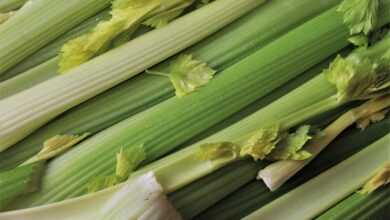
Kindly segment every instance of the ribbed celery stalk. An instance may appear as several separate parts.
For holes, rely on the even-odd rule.
[[[270,203],[246,217],[243,219],[265,219],[269,220],[278,219],[311,219],[315,217],[356,190],[361,186],[370,178],[377,168],[383,165],[388,159],[388,144],[390,140],[390,134],[387,135],[353,156],[333,167],[311,180]]]
[[[53,77],[58,76],[58,63],[59,57],[55,56],[47,61],[20,74],[3,82],[0,82],[0,99],[3,99],[17,93],[30,88]],[[38,62],[45,59],[47,55],[49,57],[55,55],[59,45],[57,41],[52,45],[49,45],[46,51],[46,47],[38,52],[39,53],[34,54],[31,60],[29,58],[26,62],[26,65],[29,66]],[[132,37],[136,37],[146,32],[146,28],[139,28],[133,35]],[[26,67],[23,63],[22,65],[18,64],[15,69],[19,70]],[[84,28],[82,31],[86,31]],[[62,42],[62,39],[58,40]]]
[[[330,219],[335,220],[355,220],[386,219],[390,219],[390,214],[388,208],[390,205],[390,187],[384,187],[368,195],[366,195],[359,193],[354,193],[315,219],[320,220],[326,220]]]
[[[41,176],[42,176],[44,168],[44,162],[38,162],[16,168],[11,171],[0,172],[0,209],[4,208],[16,198],[35,191],[39,188]]]
[[[58,60],[55,58],[33,68],[20,75],[0,83],[0,100],[10,96],[19,92],[25,89],[30,88],[34,85],[53,77],[57,76]]]
[[[96,15],[87,19],[77,26],[71,30],[60,36],[35,52],[31,55],[24,59],[15,66],[4,73],[0,77],[0,81],[8,79],[26,71],[40,64],[41,64],[58,55],[59,50],[64,43],[73,38],[79,36],[84,33],[88,31],[93,27],[100,21],[107,19],[109,16],[108,10],[104,10]]]
[[[210,35],[263,3],[263,1],[247,0],[238,1],[228,0],[221,0],[212,3],[176,20],[163,28],[152,31],[122,46],[108,52],[64,74],[47,81],[4,100],[0,101],[1,126],[0,137],[0,151],[3,151],[52,119],[69,109],[89,99],[134,76],[154,65]]]
[[[13,10],[18,9],[25,4],[26,1],[27,3],[27,0],[4,0],[0,1],[0,13],[12,11]]]
[[[80,105],[51,122],[6,151],[0,154],[0,169],[8,168],[16,165],[39,151],[41,144],[47,139],[58,134],[66,134],[96,133],[118,122],[174,95],[174,88],[166,78],[143,74],[116,87]],[[337,1],[326,1],[326,4],[312,4],[311,0],[275,0],[262,6],[210,37],[186,51],[185,53],[192,54],[197,58],[208,63],[214,69],[221,71],[240,59],[247,56],[255,50],[263,46],[268,42],[314,15],[334,5]],[[283,15],[275,12],[284,11],[291,14],[290,19],[286,21]],[[273,22],[267,22],[270,17],[274,18]],[[306,8],[302,13],[301,8]]]
[[[46,44],[72,28],[87,18],[95,14],[109,5],[110,0],[86,0],[82,1],[76,0],[63,1],[59,0],[36,0],[29,1],[8,21],[4,24],[0,26],[0,51],[0,75],[2,75],[9,69],[33,53]]]
[[[205,87],[189,96],[181,98],[174,97],[154,107],[116,125],[102,132],[61,156],[52,161],[49,166],[47,174],[44,178],[42,190],[38,193],[15,204],[21,207],[32,206],[61,200],[83,194],[83,187],[91,177],[98,175],[104,175],[112,173],[115,164],[114,155],[120,147],[144,146],[147,157],[147,162],[162,156],[193,136],[212,126],[280,86],[341,48],[347,44],[348,30],[342,23],[338,13],[332,8],[288,33],[232,66],[219,75]],[[221,3],[225,1],[217,1],[212,4]]]
[[[169,194],[169,198],[177,209],[184,219],[191,219],[220,200],[246,183],[255,178],[259,165],[252,161],[246,160],[244,161],[239,161],[223,168],[191,184],[173,193]],[[216,219],[214,218],[205,218],[208,219]]]
[[[267,204],[291,190],[340,162],[346,159],[367,146],[386,135],[388,132],[388,126],[390,119],[386,119],[386,120],[372,125],[362,132],[361,130],[356,128],[350,129],[338,138],[311,163],[284,185],[274,192],[270,192],[268,188],[263,183],[254,180],[228,196],[224,199],[195,218],[196,219],[218,219],[222,220],[229,219],[239,219],[245,216]],[[209,197],[213,197],[212,191],[209,192]]]

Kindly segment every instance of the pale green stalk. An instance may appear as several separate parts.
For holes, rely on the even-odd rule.
[[[27,0],[1,0],[0,3],[0,13],[8,12],[14,10],[18,9],[25,4],[26,1],[27,3]]]
[[[295,220],[312,219],[356,190],[366,182],[372,175],[376,169],[388,161],[388,144],[390,140],[390,135],[387,135],[365,149],[339,164],[335,166],[313,179],[272,202],[248,216],[244,218],[245,220],[256,219],[262,219],[273,220],[286,219]]]
[[[82,34],[87,32],[99,22],[106,19],[110,17],[109,10],[103,10],[103,11],[94,16],[89,18],[71,30],[63,34],[41,48],[23,60],[0,76],[0,81],[6,80],[23,73],[41,64],[42,64],[58,55],[60,49],[64,43],[71,39],[79,36]]]
[[[29,1],[7,22],[0,26],[0,51],[0,75],[2,75],[9,69],[17,64],[25,58],[37,51],[40,48],[75,26],[87,18],[95,14],[109,5],[110,0],[83,0],[85,1],[73,0],[64,1],[58,0],[36,0]]]
[[[58,63],[58,59],[54,58],[36,67],[29,70],[22,74],[10,79],[0,83],[0,100],[6,98],[33,86],[41,82],[53,77],[57,76]]]
[[[1,114],[0,151],[3,151],[52,119],[69,109],[91,98],[128,79],[185,48],[203,39],[263,3],[255,0],[245,1],[221,0],[208,5],[174,21],[164,28],[154,30],[122,46],[100,56],[72,70],[66,74],[56,77],[4,100],[0,101]],[[194,31],[198,34],[193,35]]]
[[[96,133],[112,125],[152,106],[174,95],[174,89],[167,77],[158,77],[147,74],[142,75],[128,81],[74,108],[41,128],[6,151],[0,153],[0,170],[16,166],[39,151],[44,141],[58,134],[69,134]],[[256,9],[252,12],[229,25],[220,31],[184,52],[193,55],[196,59],[206,62],[215,70],[222,71],[236,62],[262,47],[272,40],[316,14],[334,5],[338,1],[328,1],[324,4],[311,4],[311,0],[274,0]],[[246,116],[259,107],[271,102],[299,84],[295,86],[288,86],[269,98],[254,104],[246,110]],[[242,117],[233,116],[231,120],[223,122],[225,127]],[[289,20],[285,21],[284,14],[274,13],[282,10],[291,15]],[[161,64],[161,69],[173,60],[169,59]],[[274,18],[273,22],[268,22],[269,17]],[[304,8],[304,13],[298,13]],[[314,71],[314,75],[320,71]],[[212,132],[213,128],[207,131]]]
[[[332,207],[324,213],[317,217],[316,220],[325,220],[329,219],[338,220],[359,220],[382,219],[388,219],[389,215],[388,208],[390,205],[390,187],[385,186],[372,193],[367,195],[362,193],[356,192],[352,194],[339,203]]]
[[[42,190],[38,193],[17,203],[21,207],[26,207],[58,201],[83,194],[83,186],[95,175],[109,175],[113,170],[115,162],[113,156],[120,147],[144,146],[147,157],[146,163],[156,159],[175,149],[179,145],[195,135],[212,126],[280,86],[322,60],[347,44],[348,30],[343,25],[336,12],[331,9],[302,25],[248,57],[229,68],[200,90],[188,96],[181,98],[172,98],[150,109],[122,122],[84,142],[51,162],[47,174],[44,178]],[[254,130],[259,127],[259,123],[250,123],[255,126],[251,128],[244,126],[244,134]],[[181,187],[181,183],[177,182],[172,184],[172,188]],[[322,44],[316,43],[323,38],[329,39]],[[331,93],[335,91],[325,80],[325,87],[331,87]],[[313,35],[307,35],[306,32],[316,29]],[[191,181],[188,175],[182,181]],[[243,136],[242,130],[236,134]],[[183,159],[179,161],[185,161],[186,155],[184,153]],[[290,109],[283,106],[283,110]]]
[[[390,119],[388,118],[383,121],[373,124],[363,131],[357,128],[350,129],[338,138],[310,164],[276,191],[272,192],[262,183],[253,178],[246,181],[246,185],[242,184],[238,186],[236,191],[232,192],[225,192],[229,195],[210,208],[198,215],[195,219],[216,219],[221,220],[236,219],[240,219],[253,212],[308,181],[312,178],[320,174],[333,166],[334,166],[388,134],[388,125]],[[187,215],[183,214],[186,218],[192,217],[192,207],[189,202],[175,207],[180,207],[185,206],[185,208],[179,210],[183,213],[190,213]],[[214,198],[213,189],[207,192],[207,199]],[[241,182],[241,178],[240,172],[236,175],[240,177],[228,183],[233,185],[235,181]],[[322,116],[314,120],[315,124],[322,122]],[[191,198],[193,193],[195,195],[198,193],[194,192],[186,195]],[[377,203],[376,206],[381,206],[383,203]],[[256,172],[254,166],[251,172]],[[191,185],[184,188],[191,188]],[[218,178],[214,180],[218,183]],[[206,183],[204,187],[207,191]],[[211,174],[209,178],[215,174]],[[204,188],[199,186],[196,188]],[[236,169],[240,169],[238,166]]]

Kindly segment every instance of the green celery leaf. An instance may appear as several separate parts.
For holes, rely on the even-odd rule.
[[[154,28],[160,28],[166,26],[168,23],[181,15],[187,7],[193,3],[193,0],[188,0],[186,1],[182,1],[184,2],[180,5],[176,7],[171,9],[157,14],[143,22],[144,25]]]
[[[146,159],[146,155],[144,151],[143,144],[138,147],[130,148],[127,150],[123,150],[123,148],[117,153],[116,158],[117,161],[116,166],[116,172],[114,175],[106,176],[99,176],[92,179],[87,185],[87,193],[91,193],[99,191],[114,186],[123,182],[127,180],[132,172]]]
[[[309,134],[310,130],[310,126],[305,125],[298,128],[296,132],[291,134],[287,134],[285,137],[280,140],[276,147],[271,154],[267,156],[267,159],[276,160],[304,160],[311,157],[311,153],[302,149],[305,144],[312,138]]]
[[[372,31],[375,27],[378,21],[379,0],[344,0],[338,8],[338,12],[343,13],[343,18],[345,23],[350,29],[350,34],[358,34],[363,33],[366,35]]]
[[[267,128],[260,129],[253,133],[250,138],[247,139],[243,144],[241,148],[241,153],[240,151],[241,156],[249,155],[250,156],[254,159],[256,160],[260,160],[265,159],[267,155],[268,155],[275,149],[277,145],[280,140],[280,127],[277,125]]]
[[[168,75],[175,88],[177,97],[182,97],[194,91],[199,87],[205,85],[212,79],[216,72],[216,71],[212,69],[204,62],[193,59],[192,55],[180,55],[170,66],[170,74]]]

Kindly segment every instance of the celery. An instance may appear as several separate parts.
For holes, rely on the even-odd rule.
[[[8,12],[14,10],[18,9],[22,6],[24,5],[27,0],[3,0],[1,1],[0,2],[0,13]]]
[[[58,37],[35,52],[31,55],[24,59],[15,66],[8,70],[0,76],[0,81],[6,80],[24,72],[41,64],[56,56],[59,52],[60,47],[67,41],[86,32],[97,23],[102,20],[108,19],[109,15],[107,10],[104,10],[96,15],[87,19],[77,26],[71,30]]]
[[[152,31],[126,44],[100,56],[81,66],[72,70],[66,74],[58,76],[4,100],[0,101],[1,111],[0,151],[3,151],[55,117],[69,109],[81,103],[138,74],[146,69],[206,37],[263,3],[255,0],[240,2],[229,0],[223,0],[212,3],[176,20],[166,27]],[[193,31],[199,31],[197,35],[193,35]],[[21,106],[20,99],[25,100]],[[26,98],[32,102],[25,102]]]
[[[374,171],[388,160],[388,144],[390,136],[388,133],[387,135],[351,157],[309,181],[270,203],[246,217],[244,219],[295,219],[310,219],[315,217],[356,190],[368,180]]]
[[[87,132],[96,133],[120,121],[168,98],[173,95],[173,89],[168,80],[159,77],[143,74],[112,89],[92,99],[69,111],[32,134],[5,152],[0,153],[0,169],[8,168],[16,165],[39,151],[40,146],[44,140],[58,134],[78,134]],[[208,63],[213,68],[219,71],[223,70],[237,61],[247,56],[267,43],[277,36],[319,12],[335,4],[338,1],[328,1],[324,4],[311,4],[311,0],[277,0],[268,3],[228,26],[219,32],[186,51],[186,52]],[[275,13],[282,10],[292,15],[286,22],[283,14]],[[274,22],[267,22],[268,17],[272,17]],[[305,8],[304,12],[300,12],[302,8]],[[109,101],[111,107],[106,106]]]
[[[13,18],[0,26],[0,40],[2,43],[0,47],[0,75],[2,75],[9,69],[25,58],[37,51],[41,47],[58,37],[84,20],[89,17],[108,6],[110,0],[87,0],[83,1],[75,0],[60,2],[49,0],[36,0],[32,1],[28,1],[18,12]],[[22,33],[23,37],[14,37],[21,36]]]
[[[36,67],[29,70],[22,74],[3,82],[0,82],[0,100],[10,96],[19,92],[25,89],[30,88],[35,85],[41,82],[53,77],[57,75],[57,71],[58,67],[57,63],[57,59],[52,59]]]
[[[346,198],[345,199],[316,218],[318,220],[334,219],[335,220],[356,220],[383,219],[388,219],[390,216],[388,210],[390,203],[390,187],[384,187],[368,195],[364,195],[360,193],[354,193]]]
[[[97,174],[105,175],[113,172],[113,153],[117,151],[120,146],[144,145],[148,163],[172,150],[179,144],[200,132],[215,124],[259,98],[263,96],[304,71],[347,44],[346,38],[348,33],[334,9],[331,9],[297,28],[226,70],[201,90],[183,98],[174,97],[150,109],[124,121],[102,132],[51,162],[47,174],[44,178],[43,187],[40,192],[18,203],[19,207],[32,206],[62,200],[66,198],[77,196],[83,193],[82,188],[91,177]],[[186,178],[181,182],[173,181],[172,190],[185,184],[191,177]],[[323,38],[327,38],[322,44],[316,43]],[[316,30],[311,36],[305,33]],[[185,158],[177,159],[186,163]],[[239,131],[237,135],[243,135]],[[237,85],[232,87],[227,85]],[[261,87],[257,86],[261,83]]]
[[[215,205],[199,215],[194,219],[239,219],[262,207],[291,190],[312,178],[363,149],[368,145],[385,136],[388,132],[388,124],[390,120],[386,119],[384,121],[374,124],[363,131],[363,132],[356,128],[350,129],[337,139],[314,160],[298,174],[291,179],[284,185],[274,192],[270,192],[265,185],[257,181],[253,181],[245,185],[222,200]],[[208,196],[213,197],[212,191],[210,191]]]
[[[245,160],[243,161],[239,161],[223,168],[175,192],[169,194],[169,198],[174,206],[185,219],[191,219],[220,200],[225,197],[230,193],[238,189],[247,182],[255,178],[259,166],[251,161]],[[218,219],[216,218],[203,218],[206,219]],[[241,178],[237,178],[238,175]]]
[[[17,198],[24,195],[39,190],[40,180],[44,169],[44,162],[37,162],[33,163],[19,167],[11,171],[0,172],[0,209],[3,209]]]
[[[68,219],[76,220],[95,219],[137,219],[160,220],[181,220],[180,215],[173,207],[166,197],[161,186],[156,179],[153,173],[148,173],[128,182],[127,182],[120,187],[117,192],[113,193],[102,192],[93,194],[85,197],[69,200],[63,202],[45,206],[17,211],[12,211],[0,213],[0,219],[15,220],[25,219],[34,220],[49,220],[57,218],[65,220]]]

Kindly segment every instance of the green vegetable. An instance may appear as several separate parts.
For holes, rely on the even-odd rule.
[[[24,165],[9,171],[0,172],[0,209],[3,209],[12,202],[18,197],[38,190],[39,189],[41,177],[43,174],[44,166],[45,168],[44,162],[36,162],[30,164]]]
[[[153,74],[169,77],[176,91],[176,96],[181,97],[189,94],[199,87],[207,84],[213,77],[216,71],[207,66],[207,64],[200,61],[196,60],[190,55],[180,55],[177,59],[173,61],[169,68],[169,73],[163,73],[151,71],[147,71],[148,73]]]
[[[383,219],[387,219],[389,216],[388,212],[388,208],[390,204],[390,187],[384,187],[368,195],[363,195],[359,193],[354,193],[349,196],[339,203],[322,214],[315,219],[321,220],[332,219],[336,220],[340,219],[345,220],[355,220]]]
[[[17,64],[25,58],[37,51],[40,48],[75,26],[87,18],[93,15],[108,6],[110,0],[86,0],[84,1],[74,0],[63,2],[57,2],[50,0],[36,0],[29,1],[7,22],[0,26],[0,42],[3,42],[0,46],[0,75],[2,75],[9,69]],[[22,35],[23,33],[23,37],[14,37]]]
[[[167,153],[196,134],[210,127],[278,87],[287,81],[325,58],[347,44],[347,30],[337,16],[335,9],[331,9],[297,28],[226,70],[199,91],[183,98],[174,97],[150,109],[124,121],[102,132],[60,157],[52,161],[47,174],[44,178],[43,188],[40,192],[17,203],[21,207],[25,207],[57,201],[82,194],[82,189],[88,179],[97,174],[106,175],[112,174],[114,164],[113,155],[119,147],[143,144],[147,157],[146,163],[154,160]],[[174,190],[186,183],[194,181],[190,174],[181,181],[171,181],[174,183],[168,188]],[[328,38],[329,32],[333,37],[324,44],[315,43],[323,37]],[[176,159],[187,164],[189,163],[184,152],[182,157]],[[258,128],[258,124],[248,131],[244,127],[245,134]],[[315,29],[320,31],[315,31],[313,35],[305,34]],[[221,164],[217,163],[213,168],[217,169]],[[238,85],[232,88],[226,85]],[[223,1],[215,1],[212,5]],[[69,180],[73,184],[66,184]],[[160,183],[166,187],[165,182]],[[243,134],[237,131],[237,135]],[[200,165],[205,164],[202,160]],[[259,87],[260,83],[264,84]]]
[[[345,129],[360,120],[364,119],[384,110],[390,105],[389,98],[385,96],[376,101],[374,98],[389,94],[390,76],[390,70],[389,59],[384,56],[390,48],[390,38],[388,36],[370,48],[364,48],[358,49],[352,53],[346,58],[337,57],[324,72],[328,80],[337,87],[338,94],[314,105],[320,108],[330,106],[339,105],[347,101],[366,99],[373,98],[373,101],[359,107],[348,112],[318,135],[306,147],[309,152],[314,156],[319,154],[329,143]],[[279,187],[304,166],[311,161],[312,157],[302,161],[296,161],[288,160],[275,162],[259,172],[259,178],[262,179],[271,190],[275,190]]]
[[[0,102],[0,120],[2,128],[0,132],[0,151],[3,151],[55,117],[69,109],[81,103],[138,74],[144,70],[185,48],[199,41],[223,27],[257,6],[263,3],[255,0],[245,1],[245,3],[228,0],[221,0],[197,10],[177,20],[173,24],[149,33],[92,60],[66,74],[51,79]],[[35,100],[31,102],[24,102],[23,106],[20,106],[21,100]],[[197,35],[193,35],[193,31],[201,30]],[[229,17],[225,17],[223,12],[229,13]]]
[[[67,134],[96,133],[128,117],[144,110],[174,95],[174,89],[167,79],[146,74],[142,74],[74,108],[35,132],[8,150],[0,153],[0,169],[12,167],[38,152],[43,141],[58,134]],[[311,4],[311,0],[275,0],[262,6],[210,37],[186,51],[185,54],[193,54],[195,58],[206,62],[214,69],[221,71],[265,45],[273,39],[319,12],[335,4],[338,1],[328,1],[324,4]],[[284,18],[284,14],[274,13],[282,10],[292,15],[287,22]],[[268,21],[269,16],[273,18],[272,22]],[[306,8],[302,13],[301,8]],[[251,112],[257,109],[252,108]],[[266,102],[270,102],[269,98]]]
[[[344,17],[344,22],[349,26],[351,34],[358,34],[363,33],[366,35],[370,33],[377,26],[379,14],[380,0],[344,0],[340,5],[338,9],[339,12],[343,13]]]
[[[335,166],[309,181],[270,203],[243,219],[292,219],[310,219],[315,217],[354,191],[368,179],[376,169],[388,160],[388,145],[390,134],[382,138],[357,154]]]
[[[51,205],[43,206],[35,208],[18,211],[13,211],[0,213],[0,219],[6,219],[10,220],[23,219],[35,220],[50,219],[56,218],[77,220],[94,219],[149,219],[153,220],[172,219],[172,220],[181,219],[180,215],[176,211],[167,199],[162,188],[152,173],[148,173],[128,182],[118,188],[116,193],[106,192],[96,193],[85,197],[69,200]]]
[[[194,0],[171,0],[167,1],[155,0],[134,0],[130,1],[114,0],[112,4],[111,18],[106,21],[99,22],[95,28],[89,33],[85,34],[66,43],[61,50],[61,56],[59,64],[59,71],[62,73],[67,71],[81,64],[86,62],[98,54],[102,50],[109,45],[112,40],[127,30],[132,30],[145,19],[152,18],[170,10],[178,8],[184,8],[192,4]]]
[[[241,184],[235,192],[231,193],[225,198],[196,217],[195,219],[217,219],[221,220],[230,219],[240,219],[254,211],[264,206],[298,186],[302,184],[363,149],[370,144],[388,134],[388,129],[389,117],[383,121],[374,124],[363,131],[356,128],[348,129],[343,135],[339,137],[314,160],[309,164],[305,168],[277,190],[271,193],[266,185],[260,182],[250,179],[241,183],[241,178],[242,172],[236,175],[240,177],[233,179],[228,183],[233,184],[237,181]],[[206,193],[208,199],[214,198],[213,189]],[[323,121],[322,117],[318,117],[313,121],[318,123]],[[186,218],[186,210],[179,209]],[[251,173],[256,172],[256,167],[252,167]],[[375,203],[376,207],[382,206],[382,203]],[[209,183],[203,187],[199,186],[196,188],[206,188]],[[191,205],[185,206],[191,211]],[[189,192],[187,196],[192,197]],[[218,182],[217,177],[214,182]],[[210,177],[214,176],[214,172]],[[221,187],[221,191],[225,189]],[[344,110],[345,107],[339,110]]]
[[[98,13],[98,14],[87,19],[77,26],[61,35],[51,42],[40,48],[35,52],[31,55],[21,61],[15,66],[6,71],[5,73],[0,76],[0,82],[11,78],[28,71],[33,68],[41,64],[48,62],[55,62],[49,60],[57,56],[62,45],[69,40],[78,36],[88,31],[99,22],[108,18],[109,18],[108,10],[102,10],[104,11]],[[55,76],[57,71],[52,70],[52,75]],[[42,72],[43,75],[47,74],[46,72]],[[56,70],[58,70],[58,64],[55,65],[57,66]],[[58,57],[56,61],[58,63]]]
[[[58,59],[54,58],[25,72],[22,74],[10,79],[0,83],[0,100],[6,98],[24,90],[30,88],[39,83],[46,80],[51,78],[57,75],[58,63]]]
[[[9,11],[11,12],[4,13],[0,13],[0,25],[10,19],[15,13],[14,11]]]
[[[13,10],[18,9],[22,6],[24,5],[27,0],[3,0],[1,1],[0,2],[0,13],[8,12]]]

